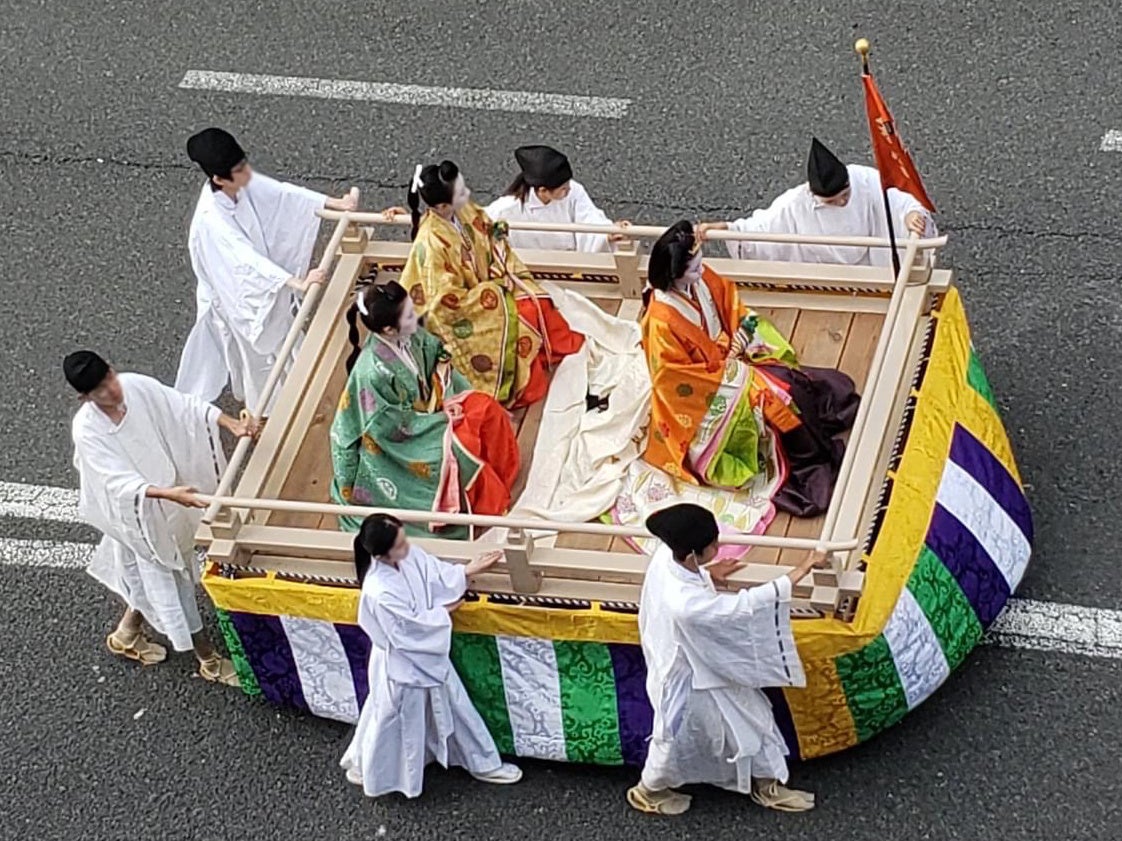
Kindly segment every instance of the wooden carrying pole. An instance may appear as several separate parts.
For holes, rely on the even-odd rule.
[[[875,392],[883,370],[889,342],[895,329],[908,280],[922,240],[918,239],[915,233],[911,232],[907,241],[907,247],[901,267],[896,279],[869,370],[864,390],[853,425],[833,493],[824,519],[820,540],[817,545],[818,551],[829,551],[840,510],[842,497],[853,469],[857,444],[863,434],[871,403],[868,397]]]
[[[761,242],[793,244],[888,248],[892,245],[889,240],[875,237],[782,234],[753,232],[749,233],[717,230],[706,233],[707,240]],[[613,235],[636,239],[659,238],[668,228],[662,226],[638,225],[623,226],[576,223],[553,223],[512,221],[507,224],[512,230]],[[391,221],[379,213],[366,212],[345,214],[355,224],[387,225],[400,227],[411,224],[410,216],[396,215]],[[933,249],[943,247],[947,242],[947,235],[921,239],[917,243],[919,249]],[[317,214],[327,220],[337,220],[345,215],[340,211],[320,210]]]
[[[358,517],[365,517],[374,514],[389,514],[404,522],[425,523],[436,521],[446,524],[501,528],[528,531],[552,531],[627,537],[649,538],[654,536],[644,529],[593,523],[573,523],[533,518],[518,518],[451,513],[421,510],[394,509],[289,500],[244,498],[217,495],[211,496],[199,494],[197,498],[215,508],[227,507],[296,513]],[[847,551],[858,547],[857,539],[824,542],[813,539],[743,534],[721,534],[718,538],[719,543],[726,544],[792,549],[811,551],[817,549],[829,552]]]
[[[253,418],[260,422],[289,362],[294,348],[323,291],[323,286],[330,281],[330,273],[338,250],[348,228],[353,222],[348,212],[338,212],[338,223],[317,267],[328,276],[324,283],[314,284],[306,290],[299,309],[261,394],[259,403],[252,411]],[[214,495],[219,497],[227,495],[252,445],[250,437],[241,437],[238,442]],[[220,508],[219,504],[211,504],[206,510],[201,520],[208,525],[213,522]],[[359,194],[358,188],[352,187],[350,193],[357,202]]]

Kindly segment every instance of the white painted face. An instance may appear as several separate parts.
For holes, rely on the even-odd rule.
[[[401,340],[408,340],[418,331],[418,318],[414,304],[410,297],[406,297],[404,305],[400,316],[398,328],[398,334]]]
[[[471,191],[467,188],[462,174],[458,175],[454,185],[452,203],[453,210],[457,211],[466,206],[470,199]]]
[[[694,255],[687,267],[682,277],[676,281],[676,285],[683,291],[689,291],[701,280],[702,272],[703,257],[700,251]]]

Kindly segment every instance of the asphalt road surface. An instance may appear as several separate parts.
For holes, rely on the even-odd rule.
[[[1103,2],[740,2],[626,4],[602,0],[413,3],[296,2],[240,5],[219,2],[0,2],[0,253],[3,257],[0,482],[75,487],[67,425],[75,404],[60,374],[61,356],[80,345],[96,347],[119,366],[171,380],[195,308],[184,236],[202,177],[184,156],[185,138],[208,124],[230,128],[263,171],[336,193],[357,184],[367,208],[400,202],[415,162],[457,159],[480,199],[497,193],[513,173],[513,147],[543,141],[567,151],[580,179],[610,215],[651,222],[739,215],[800,180],[812,132],[852,162],[870,160],[852,39],[872,38],[874,70],[952,239],[941,261],[954,268],[1035,508],[1037,551],[1019,595],[1037,600],[1109,609],[1122,606],[1117,560],[1122,468],[1116,449],[1122,328],[1117,201],[1122,191],[1122,153],[1099,151],[1104,133],[1122,127],[1122,62],[1118,16]],[[793,768],[794,781],[818,792],[819,809],[803,817],[765,813],[738,796],[702,789],[691,812],[675,822],[631,813],[623,798],[632,772],[528,763],[523,785],[487,788],[458,773],[432,772],[421,801],[363,799],[336,768],[348,729],[273,708],[191,678],[186,658],[144,671],[113,659],[102,645],[118,609],[81,571],[28,566],[8,553],[0,567],[0,707],[6,718],[0,745],[0,838],[131,839],[605,838],[1098,839],[1117,837],[1122,746],[1122,660],[983,647],[943,689],[892,731],[851,752]],[[182,90],[178,82],[189,69],[627,99],[621,119]],[[5,518],[3,540],[93,540],[89,530],[40,520]]]

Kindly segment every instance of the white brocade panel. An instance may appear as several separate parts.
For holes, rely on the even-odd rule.
[[[980,543],[1012,589],[1016,588],[1029,560],[1032,548],[1022,531],[984,487],[967,472],[952,461],[947,461],[937,494],[937,501],[969,530]]]
[[[551,641],[535,638],[498,636],[496,640],[500,659],[506,700],[516,753],[520,756],[559,761],[567,760],[561,702],[560,685],[555,652]]]
[[[359,709],[350,664],[340,639],[333,624],[327,621],[285,616],[280,616],[296,666],[305,700],[313,714],[350,724],[357,723]]]
[[[892,654],[905,694],[909,710],[913,709],[933,693],[949,674],[949,666],[936,636],[921,608],[909,589],[905,587],[885,627],[883,634]]]

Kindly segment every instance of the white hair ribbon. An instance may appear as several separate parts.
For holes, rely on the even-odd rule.
[[[370,316],[365,301],[366,286],[361,289],[357,291],[356,298],[356,305],[359,312],[364,316]]]
[[[421,175],[423,168],[422,164],[418,164],[415,169],[411,185],[411,192],[419,193],[419,192],[423,185]]]

